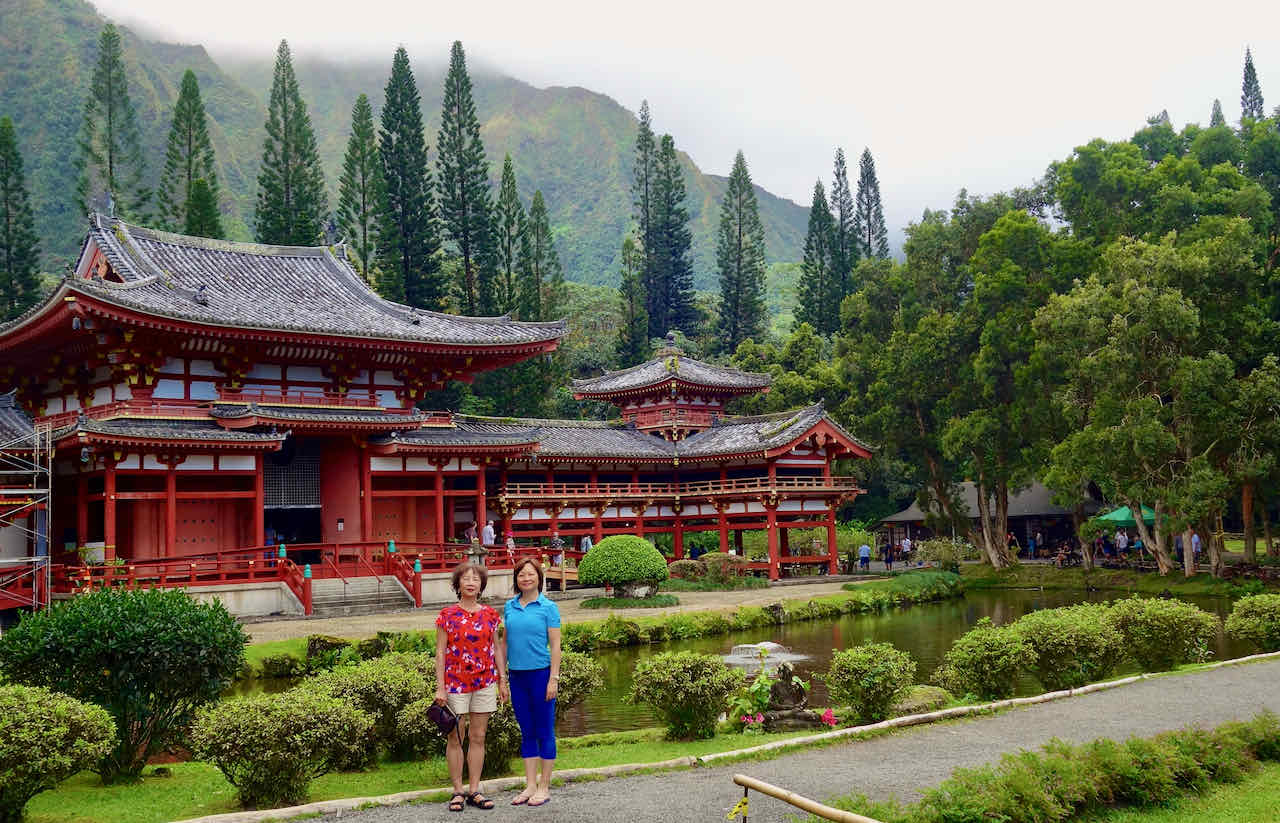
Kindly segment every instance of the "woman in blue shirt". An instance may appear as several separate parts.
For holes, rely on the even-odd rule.
[[[543,594],[544,576],[540,563],[532,557],[524,557],[514,567],[514,592],[517,596],[506,603],[504,617],[506,654],[513,709],[522,733],[521,755],[524,760],[527,786],[513,801],[512,805],[540,806],[550,801],[550,779],[556,756],[555,729],[555,712],[561,657],[561,623],[558,607]]]

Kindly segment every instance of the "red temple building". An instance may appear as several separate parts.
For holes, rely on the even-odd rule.
[[[377,296],[347,263],[341,249],[264,246],[173,235],[94,215],[76,268],[45,301],[0,329],[0,409],[0,609],[30,606],[107,581],[208,588],[243,613],[271,607],[235,600],[245,587],[275,586],[302,611],[312,612],[311,581],[391,580],[414,605],[457,555],[456,543],[472,523],[494,519],[499,537],[511,530],[523,554],[557,533],[573,548],[581,535],[669,534],[676,559],[688,532],[717,531],[721,550],[732,550],[743,530],[768,529],[769,560],[755,565],[775,580],[787,567],[808,564],[835,571],[835,509],[860,491],[852,478],[833,475],[833,460],[869,456],[869,449],[815,406],[759,417],[727,417],[723,405],[738,395],[768,391],[770,378],[700,362],[669,346],[640,366],[573,383],[574,396],[614,403],[622,419],[612,422],[474,417],[419,409],[428,391],[555,350],[566,325],[448,315],[394,303]],[[825,527],[826,545],[790,547],[787,529]],[[489,564],[511,566],[506,551],[497,551]]]

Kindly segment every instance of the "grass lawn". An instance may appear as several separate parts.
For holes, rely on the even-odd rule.
[[[961,574],[967,589],[1016,588],[1077,589],[1090,588],[1152,594],[1157,594],[1166,590],[1179,595],[1203,595],[1234,596],[1239,594],[1239,587],[1228,581],[1217,579],[1208,574],[1199,574],[1187,579],[1180,570],[1165,577],[1152,573],[1105,569],[1085,570],[1081,568],[1060,569],[1046,564],[1026,564],[1000,571],[983,564],[963,564]]]
[[[642,608],[657,608],[670,607],[679,605],[679,599],[673,595],[665,594],[658,594],[650,597],[640,598],[597,597],[584,600],[580,603],[582,608],[620,610]]]
[[[250,645],[245,646],[245,661],[256,671],[260,671],[262,660],[266,657],[283,654],[291,654],[300,660],[306,660],[307,639],[303,637]]]
[[[1236,785],[1215,786],[1203,795],[1184,798],[1167,807],[1143,810],[1129,809],[1111,811],[1083,819],[1092,823],[1228,823],[1274,823],[1280,815],[1280,763],[1268,763]]]

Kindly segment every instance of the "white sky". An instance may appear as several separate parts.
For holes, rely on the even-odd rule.
[[[1228,121],[1237,120],[1245,45],[1250,45],[1269,113],[1280,103],[1280,1],[1228,2],[1220,5],[1122,0],[1080,0],[1067,4],[988,0],[837,2],[542,0],[472,2],[355,0],[93,0],[104,15],[173,41],[204,43],[215,56],[233,50],[270,57],[282,36],[288,39],[296,59],[350,55],[386,57],[402,42],[416,61],[446,62],[450,42],[462,39],[471,65],[482,63],[538,86],[577,85],[609,95],[634,112],[647,97],[658,132],[669,131],[704,171],[727,175],[736,149],[743,149],[757,184],[808,207],[816,178],[829,188],[834,148],[844,146],[853,182],[864,145],[875,156],[889,227],[897,245],[902,227],[925,209],[949,207],[960,187],[984,194],[1028,183],[1042,174],[1047,165],[1093,137],[1126,139],[1152,114],[1167,108],[1177,129],[1190,120],[1207,124],[1213,98],[1220,98]]]

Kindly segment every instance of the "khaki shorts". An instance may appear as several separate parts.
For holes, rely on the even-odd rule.
[[[447,693],[447,704],[449,709],[459,716],[470,713],[489,714],[497,710],[497,684],[495,683],[474,692],[464,693]]]

